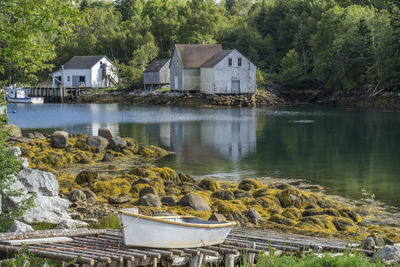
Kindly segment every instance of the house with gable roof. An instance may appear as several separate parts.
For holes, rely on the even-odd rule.
[[[103,55],[97,56],[74,56],[58,70],[51,74],[53,78],[53,87],[61,86],[62,82],[64,87],[90,87],[95,88],[112,87],[118,85],[118,79],[117,68],[109,58]]]
[[[236,49],[230,50],[223,50],[220,44],[213,45],[191,44],[176,44],[170,64],[170,80],[171,90],[186,92],[198,91],[205,94],[253,94],[256,90],[256,66]]]
[[[164,87],[168,87],[170,83],[170,72],[169,65],[170,59],[155,59],[148,65],[144,71],[143,75],[143,79],[144,89],[149,89],[149,90],[162,88]]]

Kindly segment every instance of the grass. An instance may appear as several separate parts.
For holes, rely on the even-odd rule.
[[[354,255],[332,256],[328,254],[324,254],[321,258],[316,255],[312,254],[303,257],[293,256],[284,256],[264,255],[260,255],[257,260],[257,266],[267,267],[283,267],[287,266],[294,267],[383,267],[384,265],[381,261],[373,262],[367,258],[362,255]],[[244,261],[240,266],[243,267],[249,267],[250,265]]]
[[[105,229],[103,228],[112,229],[120,229],[120,220],[118,215],[116,214],[109,214],[109,215],[104,217],[97,223],[89,225],[89,228],[96,229]]]

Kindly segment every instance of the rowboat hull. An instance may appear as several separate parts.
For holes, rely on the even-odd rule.
[[[204,221],[191,216],[154,217],[147,216],[120,211],[120,216],[123,227],[124,241],[126,246],[133,246],[159,248],[189,248],[213,245],[222,243],[235,224],[231,222],[223,223]]]
[[[44,99],[42,97],[38,97],[20,98],[12,98],[8,97],[8,102],[11,103],[27,103],[36,104],[40,104],[44,103]]]

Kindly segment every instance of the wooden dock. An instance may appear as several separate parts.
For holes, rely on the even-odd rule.
[[[352,244],[348,241],[334,238],[324,238],[290,234],[267,230],[235,228],[228,236],[224,243],[218,245],[187,249],[161,249],[128,247],[124,245],[122,234],[119,230],[97,229],[47,230],[22,233],[0,233],[0,252],[9,257],[19,252],[22,248],[22,244],[26,245],[31,255],[63,261],[75,261],[77,266],[86,267],[90,266],[111,267],[132,267],[149,265],[158,266],[187,266],[196,267],[206,263],[221,264],[227,266],[233,266],[245,256],[249,262],[254,262],[259,253],[267,253],[278,250],[283,253],[298,255],[311,252],[339,252],[357,250],[371,256],[373,251],[360,249],[358,244]]]
[[[58,103],[71,101],[75,100],[81,96],[83,92],[91,88],[86,87],[69,87],[63,88],[63,90],[59,87],[51,87],[40,86],[36,87],[28,87],[29,91],[29,96],[34,97],[44,97],[45,102],[49,102]]]

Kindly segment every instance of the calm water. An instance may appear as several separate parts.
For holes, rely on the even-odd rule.
[[[57,104],[30,105],[25,104],[9,104],[10,123],[14,123],[25,129],[39,129],[43,131],[51,132],[55,129],[62,129],[72,133],[84,133],[97,135],[97,128],[108,127],[115,135],[135,137],[139,142],[161,146],[177,153],[160,161],[158,165],[167,166],[198,176],[210,175],[220,178],[236,180],[247,177],[270,177],[294,179],[300,178],[327,188],[328,192],[358,199],[362,188],[366,188],[368,192],[375,194],[377,199],[396,206],[400,205],[400,113],[368,110],[343,110],[323,108],[228,109],[197,109],[166,107],[148,107],[111,104],[81,104],[77,105]]]

